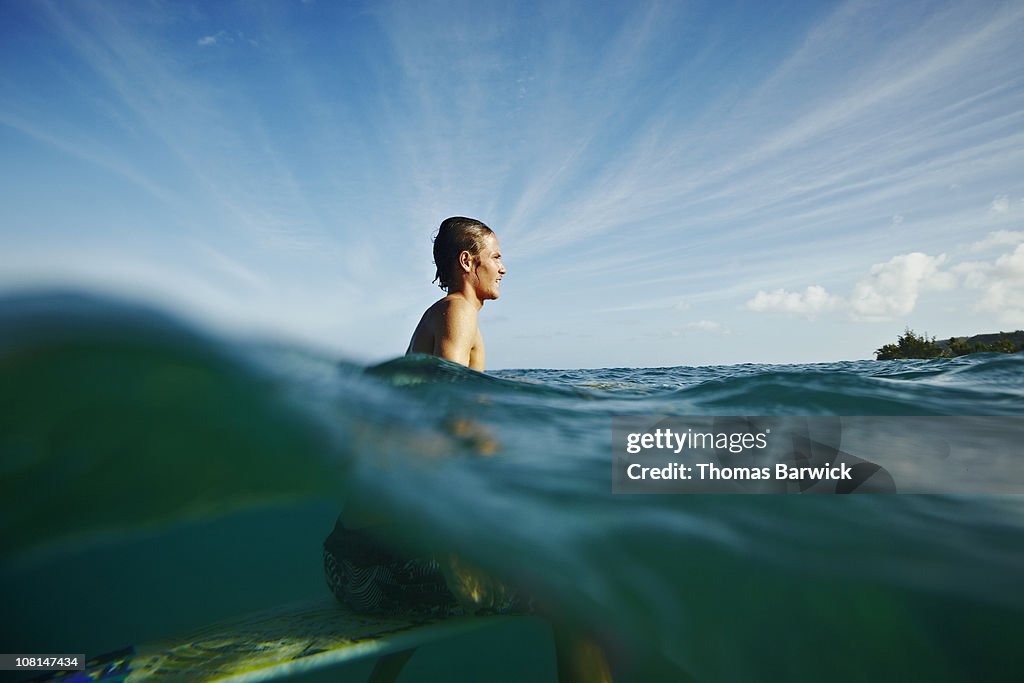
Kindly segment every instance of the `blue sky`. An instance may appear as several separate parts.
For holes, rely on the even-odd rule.
[[[939,337],[1024,328],[1024,3],[1017,2],[627,2],[218,2],[50,2],[10,0],[0,5],[0,291],[35,285],[65,285],[137,297],[185,315],[206,328],[296,340],[360,362],[401,355],[420,313],[442,293],[432,283],[431,234],[448,215],[476,216],[496,230],[508,270],[501,297],[480,313],[490,368],[657,366],[865,359],[908,326]]]

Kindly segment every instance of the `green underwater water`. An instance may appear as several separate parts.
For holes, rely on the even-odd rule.
[[[1024,666],[1024,496],[1010,495],[620,495],[611,493],[611,418],[626,415],[923,416],[1024,415],[1024,355],[983,354],[947,360],[586,370],[518,370],[482,375],[436,359],[415,356],[368,368],[293,347],[221,339],[151,308],[77,294],[31,293],[0,299],[0,604],[4,604],[2,651],[97,653],[325,592],[319,547],[342,507],[355,503],[388,523],[394,541],[414,552],[450,552],[536,596],[547,612],[592,634],[606,649],[621,680],[675,680],[681,670],[700,681],[1019,680]],[[551,633],[529,619],[504,631],[482,631],[418,652],[399,680],[555,680]],[[1012,443],[983,474],[995,486],[1020,474]],[[356,681],[368,675],[370,663],[358,663],[347,672]]]

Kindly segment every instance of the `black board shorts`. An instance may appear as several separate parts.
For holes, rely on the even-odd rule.
[[[532,601],[509,590],[486,608],[466,611],[450,589],[440,565],[435,559],[428,557],[408,559],[399,556],[365,533],[347,528],[339,517],[332,532],[324,541],[323,554],[325,577],[329,588],[338,600],[358,614],[436,616],[440,617],[470,613],[533,613]]]

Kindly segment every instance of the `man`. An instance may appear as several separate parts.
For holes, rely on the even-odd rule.
[[[499,283],[506,272],[497,239],[490,228],[478,220],[462,217],[451,217],[442,222],[434,241],[433,252],[436,269],[435,281],[447,294],[424,313],[414,332],[406,353],[427,353],[453,361],[482,372],[485,365],[484,343],[476,320],[485,300],[499,298]],[[555,626],[557,668],[560,683],[610,683],[612,679],[608,663],[599,645],[572,627]],[[521,602],[499,582],[492,582],[484,575],[472,570],[464,574],[452,571],[453,565],[448,567],[448,586],[471,613],[475,607],[498,607],[497,611],[505,611],[511,604]],[[462,435],[478,436],[479,428],[460,420],[455,430]],[[409,655],[403,652],[393,656],[396,674]]]
[[[431,557],[409,559],[383,542],[384,533],[373,522],[372,503],[356,502],[353,495],[324,544],[324,567],[328,584],[338,599],[359,614],[405,613],[441,616],[457,609],[459,599],[449,586],[458,590],[471,613],[479,608],[490,608],[496,611],[524,611],[527,605],[496,581],[486,584],[494,591],[485,596],[470,596],[461,586],[469,579],[483,584],[487,577],[466,574],[456,575],[454,567],[443,566]],[[427,353],[451,360],[483,372],[485,358],[484,345],[477,323],[477,315],[485,300],[499,298],[499,281],[505,273],[497,240],[492,230],[480,221],[462,217],[451,217],[441,224],[433,246],[437,283],[448,294],[426,310],[413,334],[407,353]],[[378,660],[373,680],[393,680],[413,651],[405,650]],[[478,437],[479,427],[461,425],[461,436]]]
[[[426,353],[444,358],[483,372],[485,364],[484,344],[478,325],[478,314],[485,300],[499,298],[499,284],[506,271],[501,259],[500,247],[492,230],[482,222],[471,218],[451,217],[442,222],[434,241],[433,252],[436,269],[435,281],[448,294],[428,308],[416,327],[406,353]]]

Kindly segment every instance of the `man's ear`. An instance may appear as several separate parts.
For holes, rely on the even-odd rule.
[[[473,261],[473,257],[467,249],[459,253],[459,261],[460,265],[466,273],[471,272]]]

